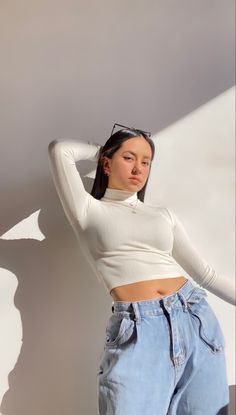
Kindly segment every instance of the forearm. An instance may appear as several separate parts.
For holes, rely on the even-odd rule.
[[[216,275],[216,277],[209,282],[205,284],[204,283],[200,284],[203,288],[205,288],[210,292],[219,297],[225,301],[233,305],[236,305],[236,292],[235,281],[236,280],[225,277],[224,278],[219,276],[220,275]]]
[[[174,212],[168,209],[169,214],[172,220],[174,238],[172,254],[174,258],[201,287],[204,288],[231,304],[236,305],[235,280],[219,276],[198,251],[192,243],[188,234],[184,226]]]
[[[98,155],[101,145],[97,143],[93,143],[90,141],[82,142],[84,141],[77,141],[69,139],[65,140],[54,140],[49,143],[48,148],[49,156],[52,157],[58,157],[56,158],[67,157],[71,161],[76,162],[82,160],[86,160],[97,161]]]
[[[85,189],[79,173],[76,167],[76,162],[80,160],[87,160],[96,161],[98,157],[100,146],[99,144],[94,144],[90,142],[85,142],[70,140],[65,140],[61,141],[55,140],[48,145],[48,152],[50,169],[54,184],[57,192],[65,213],[72,226],[75,223],[82,225],[86,212],[90,195]]]

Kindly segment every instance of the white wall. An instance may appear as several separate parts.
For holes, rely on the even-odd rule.
[[[173,208],[185,226],[197,249],[222,278],[227,277],[235,280],[235,88],[233,87],[156,135],[156,159],[150,179],[150,187],[146,197],[147,202],[166,205]],[[235,384],[235,307],[207,291],[209,301],[216,313],[221,323],[226,340],[226,349],[229,384]]]
[[[61,227],[48,235],[41,232],[42,227],[40,212],[36,212],[9,231],[2,235],[0,243],[3,254],[3,265],[8,269],[14,270],[15,274],[2,269],[0,273],[2,279],[1,288],[4,293],[0,323],[1,335],[6,341],[1,347],[1,379],[0,398],[7,389],[7,374],[16,365],[10,377],[12,385],[5,398],[9,405],[14,407],[21,399],[21,394],[28,392],[27,406],[39,405],[41,409],[56,411],[57,407],[66,409],[69,400],[82,411],[86,410],[90,392],[94,400],[93,405],[96,406],[96,390],[95,377],[104,336],[104,325],[110,311],[111,299],[108,299],[78,250],[71,230]],[[162,204],[175,209],[188,230],[196,246],[214,267],[223,275],[234,278],[234,227],[235,221],[234,186],[234,100],[235,88],[231,89],[159,133],[154,138],[156,145],[156,155],[153,165],[146,199],[147,203]],[[226,341],[226,352],[229,384],[235,384],[235,308],[212,294],[208,292],[208,297],[221,323]],[[17,281],[19,290],[15,300],[21,311],[21,321],[13,303]],[[21,350],[21,330],[23,330],[23,345]],[[46,403],[41,400],[42,395],[47,399]]]
[[[190,231],[193,239],[205,256],[221,274],[234,275],[232,222],[234,209],[232,175],[234,167],[232,121],[232,103],[234,79],[234,2],[184,0],[180,2],[131,0],[127,2],[103,0],[99,2],[81,0],[13,1],[0,4],[1,87],[0,162],[0,267],[1,309],[0,387],[1,415],[84,414],[96,413],[96,379],[95,374],[104,337],[104,329],[110,309],[111,300],[97,281],[77,246],[73,233],[66,221],[49,174],[46,145],[54,138],[66,137],[105,142],[115,121],[156,132],[157,162],[147,194],[147,200],[164,202],[175,208]],[[211,296],[209,298],[221,320],[226,335],[230,384],[234,383],[232,330],[233,318],[232,307]],[[95,167],[89,162],[82,162],[80,168],[81,175],[85,175]],[[84,182],[88,192],[92,186],[92,179],[85,178]]]

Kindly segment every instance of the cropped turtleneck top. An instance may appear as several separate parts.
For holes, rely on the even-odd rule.
[[[231,304],[235,304],[235,290],[232,279],[221,278],[199,253],[193,245],[183,225],[173,210],[166,207],[150,205],[139,200],[136,192],[111,188],[107,187],[102,198],[98,200],[86,191],[76,166],[76,161],[88,159],[97,162],[100,145],[87,142],[69,140],[59,141],[53,140],[48,147],[50,169],[56,189],[66,215],[80,243],[81,248],[91,265],[98,279],[104,286],[109,293],[115,287],[146,280],[178,277],[182,275],[179,265],[200,285],[212,292]]]

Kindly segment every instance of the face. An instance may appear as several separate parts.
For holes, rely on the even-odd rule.
[[[121,147],[115,153],[111,159],[104,156],[103,168],[105,173],[109,172],[108,181],[108,188],[112,188],[117,189],[138,192],[143,188],[148,178],[150,172],[152,152],[151,146],[143,136],[137,136],[129,139],[122,143]],[[132,179],[134,176],[136,180]]]

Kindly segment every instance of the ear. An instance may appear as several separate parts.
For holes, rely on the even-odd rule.
[[[101,162],[101,163],[103,167],[104,173],[108,172],[107,171],[107,168],[109,171],[110,163],[110,159],[108,157],[104,156],[103,155]]]

